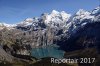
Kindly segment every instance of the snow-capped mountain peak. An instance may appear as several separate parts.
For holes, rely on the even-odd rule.
[[[10,24],[4,23],[0,23],[0,27],[13,27],[17,25],[14,24]]]
[[[92,13],[87,11],[86,11],[82,9],[80,9],[75,15],[73,18],[73,22],[81,22],[86,19],[89,20],[87,19],[93,20],[94,18],[94,16],[90,14]]]
[[[63,11],[59,14],[61,14],[62,18],[64,21],[68,21],[68,20],[71,16],[71,14],[68,14],[64,11]]]
[[[49,14],[47,14],[43,15],[45,24],[48,26],[55,26],[55,28],[58,24],[60,27],[62,24],[62,26],[67,22],[71,15],[66,13],[65,11],[59,12],[55,10],[54,10]]]
[[[92,13],[93,14],[100,14],[100,6],[99,6],[93,10]]]
[[[81,9],[79,11],[74,14],[76,15],[74,15],[70,18],[70,22],[69,23],[71,22],[70,30],[73,30],[71,31],[76,32],[76,30],[80,28],[81,27],[82,27],[88,23],[90,23],[94,21],[95,20],[95,16],[90,14],[92,13],[91,12]]]
[[[33,18],[26,18],[25,20],[17,24],[18,25],[23,26],[27,25],[25,26],[30,25],[31,25],[33,21]]]
[[[13,29],[13,27],[17,26],[14,24],[12,24],[0,23],[0,30],[4,28],[7,28],[8,30]]]
[[[95,17],[94,20],[95,21],[99,22],[100,20],[100,6],[96,8],[91,12],[91,16],[92,15]]]
[[[75,14],[80,16],[81,15],[90,15],[91,13],[82,9],[81,9]]]
[[[32,22],[33,20],[33,18],[28,18],[23,21],[27,22]]]
[[[55,10],[52,10],[51,14],[59,14],[59,12]]]

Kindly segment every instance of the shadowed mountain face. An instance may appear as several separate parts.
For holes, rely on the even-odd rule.
[[[61,49],[68,51],[72,51],[86,48],[92,48],[90,47],[94,48],[92,47],[97,48],[97,49],[100,53],[100,33],[99,35],[100,29],[100,22],[95,22],[93,23],[89,23],[82,28],[80,28],[77,32],[72,35],[71,36],[68,40],[65,38],[60,41],[58,41],[58,45],[62,46],[61,47]]]

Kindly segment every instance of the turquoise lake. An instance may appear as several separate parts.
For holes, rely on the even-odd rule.
[[[38,58],[38,59],[46,57],[50,57],[59,58],[63,58],[64,54],[64,51],[57,49],[60,47],[53,45],[48,45],[50,46],[46,46],[37,48],[33,48],[31,52],[31,55],[34,57]]]

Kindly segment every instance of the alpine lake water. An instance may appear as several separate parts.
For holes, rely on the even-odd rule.
[[[49,46],[37,47],[32,49],[31,54],[32,56],[38,58],[38,59],[48,57],[61,58],[63,58],[64,54],[64,51],[60,50],[59,47],[60,46],[54,45],[47,45]]]

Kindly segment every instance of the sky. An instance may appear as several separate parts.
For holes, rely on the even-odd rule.
[[[39,17],[42,13],[49,13],[53,11],[51,10],[64,11],[68,13],[73,14],[79,10],[80,9],[82,9],[90,11],[97,7],[98,7],[99,3],[99,0],[0,0],[0,22],[4,22],[10,24],[14,24],[22,21],[26,19],[27,18]]]

